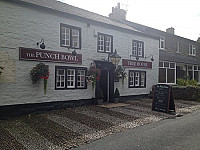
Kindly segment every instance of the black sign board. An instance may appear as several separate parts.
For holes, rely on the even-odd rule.
[[[153,97],[152,110],[161,111],[168,113],[173,110],[174,112],[175,110],[175,106],[173,97],[172,90],[171,86],[164,84],[156,84],[158,85],[154,85]]]

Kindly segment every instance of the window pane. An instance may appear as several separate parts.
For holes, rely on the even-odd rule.
[[[70,29],[65,27],[62,27],[62,34],[61,38],[62,36],[61,42],[62,40],[62,45],[65,46],[70,46],[70,41],[69,43],[70,39]]]
[[[135,86],[139,86],[139,72],[135,72]]]
[[[104,51],[104,36],[102,35],[98,35],[98,51]]]
[[[129,86],[134,86],[134,72],[130,72],[129,75]]]
[[[142,43],[138,43],[138,56],[142,56]]]
[[[163,62],[160,61],[159,63],[159,67],[163,67]]]
[[[169,66],[169,62],[164,62],[164,67],[168,68]]]
[[[199,82],[199,71],[194,71],[194,79]]]
[[[175,83],[175,69],[168,69],[167,72],[167,83]]]
[[[143,72],[141,72],[141,86],[144,86],[145,84],[145,73]]]
[[[164,68],[159,68],[159,83],[166,83],[166,69]]]
[[[133,46],[132,53],[133,56],[137,56],[137,42],[133,42]]]
[[[111,52],[111,37],[106,36],[105,38],[106,46],[106,52]]]
[[[57,69],[56,80],[56,88],[65,88],[65,69]]]
[[[67,74],[67,87],[70,88],[75,88],[75,70],[73,69],[68,69]]]
[[[175,63],[170,63],[170,68],[175,68]]]
[[[79,48],[79,30],[73,29],[72,30],[72,47]]]
[[[77,87],[83,87],[81,88],[85,87],[85,70],[78,70],[77,84]]]

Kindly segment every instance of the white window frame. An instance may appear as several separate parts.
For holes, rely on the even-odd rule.
[[[98,51],[104,52],[104,36],[100,34],[99,36],[98,34]]]
[[[177,42],[177,53],[180,53],[180,44],[181,43]]]
[[[75,69],[67,69],[67,88],[75,88]],[[72,82],[73,84],[72,86],[71,84]],[[68,84],[69,82],[70,84]],[[70,73],[69,74],[69,72],[70,72]],[[72,74],[71,75],[71,73],[72,73]],[[72,80],[72,78],[73,78],[73,79]]]
[[[85,74],[85,70],[78,70],[77,73],[77,86],[78,88],[82,88],[85,87]],[[82,80],[83,78],[84,80]],[[82,75],[82,73],[83,73],[83,74]],[[79,81],[79,79],[80,79],[80,80]],[[80,85],[79,86],[79,84],[80,84]]]
[[[134,87],[134,80],[135,76],[134,78],[134,72],[130,72],[129,77],[129,85],[130,87]]]
[[[143,47],[142,43],[139,42],[138,45],[138,56],[141,57],[142,57],[142,53]]]
[[[129,70],[129,82],[128,80],[129,84],[129,88],[146,88],[146,71],[134,70]]]
[[[164,37],[160,37],[159,49],[164,50],[165,50],[165,38]],[[162,47],[162,45],[163,45],[163,46]]]
[[[113,43],[113,37],[114,36],[101,33],[98,33],[97,49],[98,52],[108,53],[112,53],[113,51],[113,47],[112,49],[113,45],[112,47]]]
[[[176,63],[174,62],[163,61],[159,61],[159,69],[165,69],[166,70],[166,74],[165,75],[166,79],[165,82],[161,83],[158,84],[176,84]],[[174,80],[175,78],[174,83],[168,83],[167,79],[168,77],[167,78],[168,69],[172,69],[171,70],[173,69],[175,73],[174,76]],[[168,63],[168,66],[165,66],[165,63]],[[160,63],[162,63],[162,66],[160,66]],[[172,64],[174,64],[174,67],[172,67]]]
[[[65,88],[65,73],[65,69],[57,69],[56,80],[56,88]],[[59,74],[59,71],[63,70],[61,71],[63,71],[63,75]],[[63,82],[64,84],[64,86],[60,86],[62,85],[61,83]],[[57,83],[59,83],[60,85],[59,87]],[[62,80],[62,76],[64,80],[63,81]]]
[[[62,46],[70,46],[70,28],[64,27],[62,27],[61,31],[62,29],[62,38],[63,36],[65,37],[61,39],[64,40],[64,43],[62,43]],[[68,32],[67,33],[67,31],[68,31]],[[67,45],[67,43],[68,43],[68,44]]]
[[[107,36],[105,36],[105,51],[109,53],[111,52],[111,37]]]
[[[63,47],[78,49],[81,49],[81,28],[73,26],[68,25],[61,23],[60,26],[60,46]]]
[[[189,55],[194,56],[196,56],[196,46],[191,44],[189,44]]]
[[[77,48],[79,48],[79,30],[75,29],[72,29],[72,47]]]

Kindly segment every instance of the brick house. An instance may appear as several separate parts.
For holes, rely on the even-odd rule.
[[[170,28],[166,29],[166,32],[149,27],[139,24],[125,20],[121,20],[118,22],[122,22],[140,31],[151,35],[155,35],[160,37],[159,48],[159,83],[176,84],[176,79],[179,78],[184,78],[186,77],[190,79],[194,79],[199,82],[200,82],[200,42],[198,41],[194,41],[174,34],[174,28]]]
[[[11,106],[20,104],[32,108],[34,104],[37,106],[44,105],[46,106],[55,104],[56,107],[59,104],[64,105],[65,102],[91,102],[96,97],[95,90],[100,87],[92,88],[92,83],[87,82],[87,73],[91,65],[95,65],[101,72],[100,79],[97,84],[102,87],[104,98],[104,102],[110,102],[113,98],[115,88],[118,88],[122,97],[126,97],[138,95],[145,95],[150,93],[152,85],[159,83],[158,82],[159,48],[159,37],[144,33],[128,25],[116,21],[108,17],[106,17],[53,0],[2,0],[0,3],[0,18],[1,22],[0,27],[0,66],[4,68],[3,72],[0,76],[0,89],[1,93],[0,102],[0,106]],[[50,73],[47,84],[46,95],[43,91],[43,81],[41,80],[35,84],[31,83],[30,70],[41,62],[45,63],[48,67]],[[120,63],[128,76],[122,85],[121,79],[118,80],[121,82],[114,82],[115,67],[108,59],[114,52],[116,48],[117,54],[122,57]]]

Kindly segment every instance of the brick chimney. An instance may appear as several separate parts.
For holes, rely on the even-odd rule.
[[[167,33],[174,34],[175,29],[172,27],[171,28],[167,28],[166,31]]]
[[[122,9],[120,9],[120,3],[118,3],[116,7],[112,7],[112,13],[109,14],[109,17],[115,20],[126,20],[126,11]]]
[[[198,37],[197,42],[199,42],[200,44],[200,37]]]

